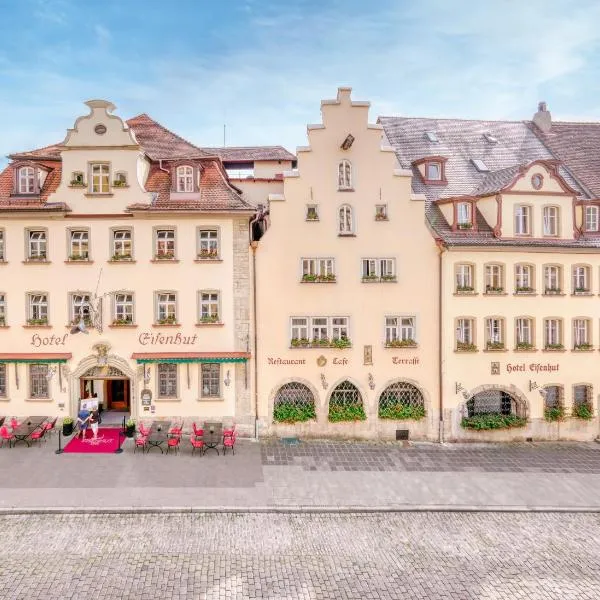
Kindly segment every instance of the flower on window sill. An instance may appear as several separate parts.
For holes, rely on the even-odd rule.
[[[83,254],[72,254],[69,256],[69,260],[72,261],[87,261],[89,257],[87,253]]]
[[[391,275],[387,274],[389,275],[382,275],[380,280],[385,282],[385,281],[389,282],[396,281],[396,275]]]
[[[533,287],[527,286],[517,286],[515,290],[516,294],[522,293],[524,294],[528,293],[532,293],[535,291]]]
[[[351,340],[348,338],[343,336],[332,341],[332,347],[340,349],[344,348],[348,348],[351,347]]]
[[[591,291],[587,288],[583,287],[577,287],[574,289],[574,293],[577,294],[585,294],[590,292]]]
[[[593,417],[593,405],[589,402],[582,402],[584,403],[575,404],[572,409],[571,415],[576,418],[584,420],[591,420]]]
[[[306,216],[306,220],[309,221],[315,221],[319,220],[318,214],[316,210],[314,209],[309,209],[307,212]]]
[[[522,342],[518,342],[516,345],[516,350],[533,350],[534,348],[533,344],[532,343]]]
[[[328,338],[313,338],[311,345],[314,347],[328,347],[330,346],[330,342]]]
[[[593,350],[593,345],[588,343],[580,343],[574,345],[574,350],[583,351]]]
[[[556,295],[561,293],[561,289],[559,288],[545,288],[545,292],[543,292],[547,295]]]
[[[302,282],[335,282],[337,277],[333,274],[320,275],[308,274],[304,274],[302,278]]]
[[[30,325],[47,325],[48,323],[48,319],[46,318],[42,318],[34,319],[36,318],[31,318],[27,320],[27,324]]]
[[[123,180],[114,180],[112,183],[113,187],[121,188],[123,187],[127,187],[127,181]]]
[[[309,339],[305,338],[292,338],[291,341],[291,346],[295,348],[296,347],[307,347],[310,343]]]
[[[380,277],[374,274],[369,274],[367,275],[363,275],[362,277],[362,281],[378,281]]]
[[[157,320],[157,325],[172,325],[177,324],[177,320],[175,316],[171,315]]]
[[[467,342],[462,342],[458,341],[456,347],[457,351],[472,352],[477,351],[477,347],[475,344]]]
[[[559,351],[564,350],[564,345],[559,343],[555,344],[546,344],[544,348],[544,350],[549,351]]]
[[[471,223],[458,223],[457,228],[463,230],[469,230],[473,228],[473,224]]]
[[[155,255],[155,259],[158,260],[173,260],[175,257],[174,252],[160,252]]]
[[[456,292],[459,293],[472,293],[475,291],[473,286],[457,286],[456,288]]]
[[[216,249],[200,249],[200,250],[197,255],[198,260],[199,259],[214,259],[218,258],[218,250]]]
[[[116,261],[125,261],[133,259],[131,254],[123,254],[117,253],[112,256],[111,260]]]
[[[496,342],[488,341],[486,344],[486,350],[504,350],[506,345],[502,342]]]
[[[29,256],[28,260],[33,262],[40,261],[44,261],[48,258],[47,257],[46,253],[42,253],[38,254]]]
[[[117,318],[113,319],[112,324],[114,326],[124,326],[133,325],[133,321],[132,318]]]
[[[387,215],[384,213],[376,213],[375,216],[375,220],[378,221],[387,221],[388,219]]]
[[[407,347],[417,347],[417,343],[411,337],[406,339],[399,339],[391,340],[386,343],[386,347],[390,348]]]
[[[92,327],[93,325],[93,321],[91,317],[89,316],[84,316],[83,321],[86,327]],[[73,319],[72,318],[71,325],[75,326],[79,324],[81,319],[77,317]]]
[[[70,186],[73,187],[80,187],[82,188],[87,187],[87,183],[81,180],[71,180],[70,182]]]
[[[211,315],[207,315],[201,316],[199,322],[202,323],[215,323],[219,322],[219,318],[218,314],[213,314]]]
[[[486,286],[486,294],[498,294],[503,293],[504,289],[503,287]]]

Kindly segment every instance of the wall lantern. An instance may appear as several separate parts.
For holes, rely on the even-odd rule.
[[[225,386],[229,386],[231,382],[230,376],[230,372],[231,371],[227,370],[226,376],[224,380],[224,382]]]

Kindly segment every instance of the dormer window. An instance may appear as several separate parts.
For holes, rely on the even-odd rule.
[[[177,185],[177,192],[193,192],[193,168],[190,166],[184,165],[186,166],[179,166],[176,171]]]
[[[599,219],[600,207],[596,205],[586,206],[584,210],[585,210],[585,230],[589,232],[597,232],[599,229]]]
[[[442,181],[442,164],[439,162],[427,162],[425,165],[425,178],[430,181]]]
[[[498,139],[491,134],[492,133],[484,133],[483,136],[488,143],[495,144],[498,142]]]
[[[457,225],[459,229],[471,229],[473,224],[472,219],[472,206],[470,202],[459,202],[457,205]]]
[[[413,162],[413,166],[417,168],[425,184],[442,185],[446,184],[445,165],[447,158],[445,157],[436,155],[424,157]]]
[[[437,136],[435,132],[433,131],[426,131],[425,134],[429,142],[436,143],[439,141]]]
[[[350,190],[353,188],[352,181],[352,166],[349,160],[342,160],[338,165],[338,190]]]
[[[21,167],[18,171],[18,194],[31,194],[35,193],[35,169],[32,167]]]

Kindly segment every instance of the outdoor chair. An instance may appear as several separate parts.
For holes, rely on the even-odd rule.
[[[204,444],[203,440],[199,438],[195,435],[191,435],[193,436],[190,436],[190,440],[193,450],[192,449],[192,454],[194,454],[196,449],[198,449],[202,452],[204,448]]]
[[[236,427],[235,422],[230,423],[232,424],[226,426],[223,430],[223,435],[226,436],[230,436],[234,434],[236,429]]]
[[[237,435],[235,431],[235,429],[231,435],[224,435],[223,440],[223,455],[225,455],[226,449],[230,448],[235,456],[235,452],[234,448],[236,440]]]
[[[45,427],[42,425],[41,427],[35,430],[31,433],[30,438],[32,442],[38,442],[41,447],[41,442],[42,438],[44,438],[46,431]]]
[[[169,453],[171,449],[173,449],[177,455],[180,446],[181,436],[180,434],[178,435],[174,435],[167,440],[167,454]]]
[[[143,436],[147,437],[151,432],[150,428],[146,428],[144,424],[140,422],[138,426],[139,430],[142,435]]]
[[[203,435],[204,431],[202,428],[199,429],[194,421],[192,425],[194,434],[196,437],[200,437]]]
[[[10,420],[10,425],[13,430],[19,427],[22,424],[14,417],[13,416]]]
[[[182,433],[183,428],[183,424],[184,423],[180,422],[172,425],[168,432],[168,433],[176,436],[180,436]]]
[[[10,432],[9,431],[7,426],[3,425],[0,429],[0,446],[4,445],[5,442],[8,441],[8,443],[9,449],[15,439],[15,436]]]
[[[147,449],[148,443],[148,436],[146,435],[141,434],[136,437],[135,442],[134,453],[136,452],[138,448],[141,448],[143,454],[146,449]]]

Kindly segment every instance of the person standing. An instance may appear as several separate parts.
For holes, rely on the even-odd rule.
[[[98,408],[93,408],[89,416],[89,421],[93,434],[93,440],[97,440],[98,429],[99,423],[99,413]]]
[[[81,439],[85,439],[90,417],[90,413],[87,408],[87,404],[82,402],[81,408],[78,414],[77,425],[79,426]]]

